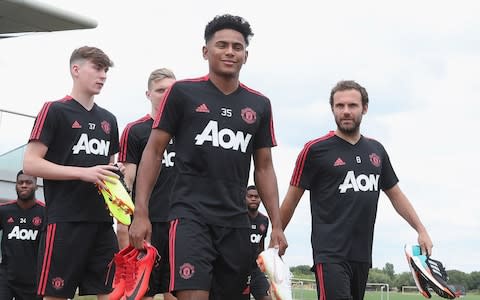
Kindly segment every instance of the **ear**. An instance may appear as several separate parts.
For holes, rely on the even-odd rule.
[[[248,52],[246,49],[245,53],[245,57],[244,64],[246,64],[248,56]]]
[[[74,75],[78,74],[79,69],[79,65],[77,64],[72,64],[70,71],[71,71],[72,75]]]
[[[146,92],[145,90],[145,94],[148,100],[149,99],[150,101],[150,92],[148,89]]]
[[[367,113],[368,109],[368,104],[367,104],[363,106],[363,110],[362,114],[365,115]]]
[[[207,53],[208,55],[208,50],[206,46],[203,46],[202,49],[202,54],[204,59],[207,60],[208,60]]]

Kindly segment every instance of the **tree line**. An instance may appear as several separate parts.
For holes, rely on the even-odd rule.
[[[386,263],[382,269],[376,268],[370,269],[368,281],[370,283],[387,283],[391,288],[396,288],[400,291],[403,286],[414,286],[415,284],[411,272],[406,272],[395,274],[394,265],[390,263]],[[446,270],[449,278],[447,283],[450,285],[461,286],[467,291],[480,291],[480,271],[475,271],[470,273],[466,273],[458,270]],[[300,265],[289,268],[294,278],[305,279],[314,279],[314,276],[311,270],[311,267],[306,265]]]

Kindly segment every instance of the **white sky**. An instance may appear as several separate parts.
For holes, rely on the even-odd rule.
[[[480,201],[476,189],[480,165],[478,156],[480,144],[476,125],[479,120],[480,54],[480,3],[476,1],[301,1],[148,1],[134,2],[84,0],[80,1],[45,0],[44,2],[96,19],[99,24],[97,29],[32,35],[0,40],[0,108],[36,115],[45,100],[57,100],[70,92],[71,82],[68,71],[68,59],[73,49],[86,44],[102,48],[115,62],[103,91],[96,102],[116,114],[121,130],[126,123],[144,115],[149,107],[144,95],[148,73],[157,67],[170,67],[179,78],[195,77],[207,74],[207,65],[201,56],[204,25],[217,14],[228,13],[241,15],[251,23],[255,35],[249,48],[249,60],[242,70],[241,82],[269,96],[272,102],[279,145],[273,150],[281,200],[285,194],[296,157],[304,143],[335,128],[328,104],[329,91],[339,79],[354,79],[366,87],[370,96],[369,112],[363,122],[361,132],[382,142],[389,153],[403,188],[429,231],[435,245],[433,257],[442,261],[448,268],[468,272],[480,270]],[[397,273],[409,270],[402,251],[404,243],[416,243],[416,233],[395,213],[386,197],[380,197],[374,245],[373,266],[381,268],[388,262],[393,263]],[[284,260],[290,265],[311,264],[309,199],[305,194],[286,232],[290,245]],[[0,129],[0,153],[26,142],[32,123],[23,119],[11,120],[4,115]]]

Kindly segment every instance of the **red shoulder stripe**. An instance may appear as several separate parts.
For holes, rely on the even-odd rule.
[[[297,158],[295,167],[291,180],[290,185],[294,186],[298,186],[300,182],[301,175],[302,175],[305,162],[308,153],[312,145],[313,145],[321,141],[326,140],[330,138],[335,135],[334,131],[330,131],[327,135],[324,136],[311,141],[307,142]]]
[[[157,114],[154,119],[154,124],[153,122],[152,128],[157,128],[160,121],[162,115],[170,92],[177,82],[196,82],[207,81],[208,79],[208,75],[206,75],[201,77],[190,79],[180,80],[174,83],[165,93],[159,105],[157,112]]]
[[[50,107],[53,102],[45,102],[43,106],[38,115],[33,129],[30,138],[30,140],[38,140],[40,136],[40,133],[43,127],[46,116]]]
[[[34,127],[31,133],[30,140],[38,140],[40,137],[41,129],[42,131],[43,127],[50,105],[55,102],[49,101],[50,102],[45,102],[37,117]],[[70,96],[68,95],[63,98],[59,100],[56,101],[60,102],[64,102],[74,99]]]
[[[169,88],[168,88],[163,97],[161,101],[157,110],[157,113],[154,119],[154,121],[152,125],[152,128],[156,128],[157,127],[159,123],[165,107],[166,102],[171,90],[175,84],[175,83]]]
[[[129,132],[132,127],[137,124],[144,122],[149,119],[150,119],[150,115],[148,114],[143,117],[137,120],[127,124],[122,134],[120,141],[120,152],[118,158],[118,162],[122,162],[126,161],[128,142]]]
[[[68,95],[67,95],[63,98],[56,101],[62,102],[66,102],[73,99],[74,98]]]
[[[251,88],[247,86],[240,82],[240,86],[244,88],[245,89],[250,92],[261,96],[266,97],[266,96],[262,94],[262,93]]]
[[[271,106],[271,102],[269,103],[270,107],[271,117],[269,121],[270,127],[271,136],[273,145],[277,145],[274,129],[273,118],[273,111]],[[267,97],[260,92],[248,87],[249,86],[247,86],[240,82],[240,86],[250,92],[257,95],[267,98]]]
[[[3,206],[12,204],[16,203],[17,200],[8,200],[7,202],[1,203],[0,202],[0,206]]]
[[[277,145],[274,129],[273,118],[273,112],[271,107],[271,103],[269,101],[270,105],[270,110],[271,114],[269,124],[270,122],[270,129],[272,141],[273,145]]]

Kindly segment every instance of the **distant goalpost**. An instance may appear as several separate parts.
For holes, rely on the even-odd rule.
[[[382,300],[389,300],[389,292],[390,294],[389,284],[387,283],[367,283],[366,286],[367,286],[367,291],[370,286],[370,290],[373,289],[376,291],[380,291],[381,299]],[[384,299],[384,295],[385,293],[386,297]]]
[[[417,286],[408,286],[406,285],[401,287],[401,292],[402,294],[411,293],[418,293],[418,289]]]

